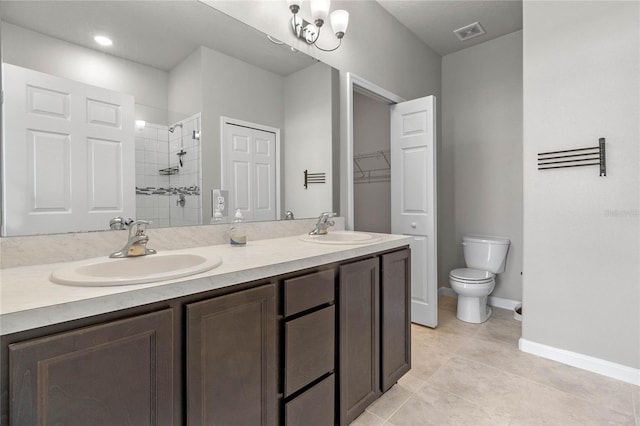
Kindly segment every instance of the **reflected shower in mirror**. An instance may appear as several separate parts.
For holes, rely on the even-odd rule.
[[[227,222],[238,207],[249,220],[273,220],[283,218],[286,211],[293,211],[296,218],[316,217],[319,211],[334,211],[332,189],[337,167],[332,161],[338,126],[338,72],[308,56],[268,40],[265,35],[201,2],[170,1],[156,2],[124,1],[1,1],[0,6],[5,118],[3,172],[3,236],[103,230],[113,217],[150,219],[155,227],[208,224],[217,208]],[[326,184],[303,188],[304,170],[327,174]],[[110,37],[111,46],[96,45],[94,35]],[[252,132],[233,132],[232,125]],[[10,110],[16,105],[25,105],[23,110]],[[228,195],[221,204],[218,194]],[[260,131],[273,135],[265,138]]]

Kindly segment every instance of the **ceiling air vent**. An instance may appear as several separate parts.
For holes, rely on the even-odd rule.
[[[460,28],[453,31],[456,35],[461,41],[465,41],[481,35],[485,34],[485,31],[479,23],[477,22],[468,25]]]

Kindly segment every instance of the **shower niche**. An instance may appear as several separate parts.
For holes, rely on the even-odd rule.
[[[201,114],[197,113],[170,125],[166,125],[146,122],[143,126],[137,124],[135,137],[136,179],[136,217],[151,221],[151,227],[160,227],[194,225],[202,224],[202,199],[201,190],[202,186],[200,128]]]

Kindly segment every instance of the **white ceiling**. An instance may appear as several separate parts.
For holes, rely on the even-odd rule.
[[[522,29],[522,0],[377,0],[380,5],[436,52],[443,56],[515,31]],[[452,31],[478,21],[487,33],[483,35],[463,42]]]
[[[293,54],[286,46],[277,46],[267,41],[265,35],[206,5],[194,0],[168,1],[13,1],[1,0],[0,5],[2,20],[73,43],[169,71],[199,46],[203,45],[282,75],[287,75],[312,64],[315,60],[302,53]],[[428,45],[442,56],[517,30],[522,29],[522,0],[377,0],[380,4]],[[481,23],[487,34],[464,42],[455,37],[453,30],[477,21]],[[114,39],[114,45],[108,48],[97,47],[92,36],[103,31]]]
[[[288,47],[271,43],[264,34],[196,0],[168,1],[92,1],[11,1],[1,0],[0,5],[0,15],[3,20],[59,39],[164,70],[169,71],[201,45],[205,46],[282,75],[287,75],[315,63],[314,59],[302,53],[292,53]],[[94,42],[93,36],[101,32],[113,39],[113,46],[101,48]]]

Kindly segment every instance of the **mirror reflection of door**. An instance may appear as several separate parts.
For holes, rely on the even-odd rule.
[[[132,96],[8,64],[3,64],[3,75],[5,92],[4,115],[3,197],[3,235],[30,235],[48,232],[94,231],[104,229],[113,216],[131,217],[135,215],[133,122],[134,118],[134,100]]]
[[[224,167],[222,171],[222,189],[227,189],[229,193],[228,205],[229,209],[229,220],[233,220],[233,213],[239,208],[245,221],[268,220],[276,220],[279,216],[276,198],[278,159],[278,130],[252,123],[241,122],[236,120],[224,119],[222,153]]]

